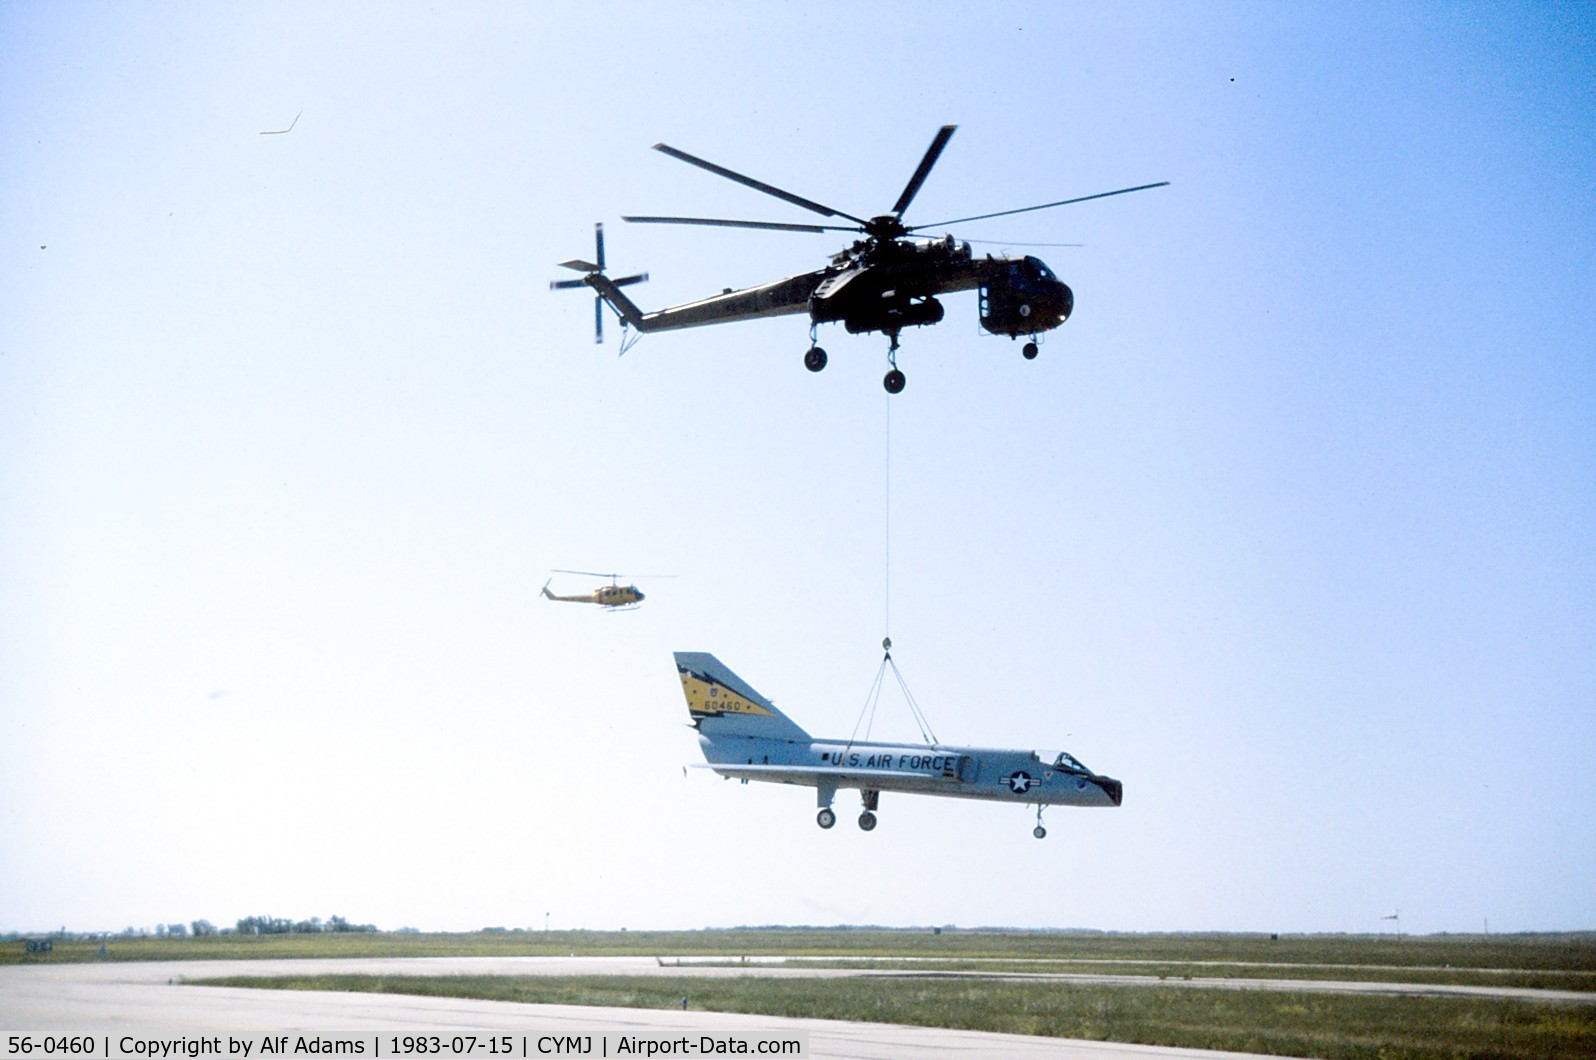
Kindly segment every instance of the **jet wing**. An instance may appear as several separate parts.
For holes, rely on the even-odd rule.
[[[871,768],[826,767],[728,763],[695,764],[694,768],[710,769],[723,776],[800,783],[813,783],[822,778],[841,781],[857,778],[864,781],[889,779],[922,781],[935,778],[934,774],[918,771]]]

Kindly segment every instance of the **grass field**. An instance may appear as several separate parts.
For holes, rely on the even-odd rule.
[[[537,1003],[677,1009],[685,996],[693,1008],[713,1011],[893,1023],[1350,1060],[1436,1060],[1461,1057],[1554,1058],[1596,1056],[1596,1006],[1472,999],[1341,996],[1156,986],[1112,987],[959,978],[883,977],[820,979],[700,977],[313,976],[290,979],[233,978],[210,981],[220,985],[377,992]]]
[[[1347,970],[1356,967],[1417,970],[1425,977],[1487,969],[1502,984],[1596,990],[1596,932],[1510,935],[1355,936],[1326,935],[1150,934],[1069,933],[956,930],[781,929],[777,928],[665,932],[511,931],[435,934],[377,932],[124,939],[106,939],[106,957],[112,960],[190,960],[267,958],[612,955],[837,958],[921,958],[950,961],[1114,962],[1130,972],[1143,961],[1149,974],[1260,975],[1259,966],[1291,965],[1291,978],[1358,978]],[[99,940],[58,939],[49,955],[29,955],[20,939],[0,944],[0,963],[102,960]],[[1542,982],[1529,981],[1532,976],[1556,977]]]
[[[753,929],[679,932],[491,931],[463,934],[365,933],[128,939],[92,940],[58,939],[48,955],[28,955],[21,939],[0,945],[0,960],[7,963],[282,958],[497,956],[600,956],[695,957],[721,963],[782,956],[797,966],[881,966],[925,975],[784,979],[745,977],[329,977],[231,981],[239,985],[440,994],[528,1002],[677,1008],[685,994],[696,1009],[887,1022],[1318,1057],[1393,1060],[1468,1057],[1596,1057],[1596,1005],[1460,998],[1371,997],[1159,986],[1156,980],[1219,977],[1359,980],[1517,986],[1596,992],[1596,933],[1512,935],[1365,936],[1161,935],[954,930]],[[975,972],[1086,972],[1145,976],[1149,985],[1115,987],[1067,982],[980,979],[962,973]]]

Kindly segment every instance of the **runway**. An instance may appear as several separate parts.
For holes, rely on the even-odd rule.
[[[1240,1059],[1243,1054],[892,1025],[702,1012],[690,1007],[685,1011],[545,1005],[379,994],[259,990],[188,985],[185,980],[240,975],[263,976],[319,974],[428,975],[672,975],[680,977],[760,974],[782,976],[879,974],[830,969],[674,965],[646,957],[349,959],[38,964],[0,967],[0,1035],[88,1035],[109,1044],[114,1058],[119,1040],[233,1039],[258,1041],[273,1035],[341,1037],[361,1040],[365,1056],[397,1055],[385,1045],[393,1036],[512,1036],[518,1047],[509,1056],[553,1055],[554,1044],[591,1037],[592,1055],[613,1055],[619,1039],[802,1041],[804,1057],[873,1060],[914,1055],[961,1060],[1002,1056],[1026,1060],[1148,1060],[1155,1058]],[[1293,989],[1347,988],[1363,992],[1480,993],[1594,1003],[1592,995],[1567,992],[1397,984],[1287,983],[1277,980],[1172,981],[1162,984]],[[1151,977],[1069,976],[1060,978],[1113,982]]]

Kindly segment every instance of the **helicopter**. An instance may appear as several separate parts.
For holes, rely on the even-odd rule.
[[[634,584],[620,586],[618,582],[620,574],[556,569],[553,574],[567,574],[611,579],[609,585],[600,587],[588,594],[568,595],[558,595],[551,592],[548,585],[552,582],[552,574],[541,591],[545,598],[556,601],[595,604],[608,610],[634,610],[645,598],[645,594]]]
[[[924,230],[1035,211],[1165,186],[1163,181],[1032,206],[919,225],[904,225],[902,218],[957,128],[946,124],[938,132],[890,212],[865,219],[794,194],[661,143],[653,146],[663,154],[829,218],[841,218],[854,224],[811,224],[668,216],[622,216],[625,222],[743,228],[800,233],[855,232],[865,236],[832,256],[826,267],[753,287],[723,292],[697,301],[645,313],[619,289],[648,280],[647,272],[614,279],[606,275],[602,223],[595,226],[596,261],[573,259],[559,265],[583,274],[581,278],[552,281],[551,290],[589,287],[595,291],[595,342],[603,342],[603,308],[607,303],[626,327],[645,333],[807,312],[811,320],[810,343],[802,362],[811,373],[824,370],[829,356],[817,342],[819,324],[841,322],[850,333],[882,332],[889,339],[889,369],[882,383],[891,395],[903,391],[907,379],[896,363],[902,329],[941,322],[945,311],[937,295],[978,289],[980,325],[989,333],[1027,339],[1022,351],[1027,361],[1038,356],[1038,336],[1065,323],[1073,309],[1073,293],[1040,259],[1028,255],[978,256],[950,234],[939,238],[910,238]],[[623,336],[621,353],[631,347]]]

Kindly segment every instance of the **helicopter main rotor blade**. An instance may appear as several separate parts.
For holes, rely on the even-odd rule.
[[[907,231],[917,231],[929,228],[935,228],[1034,211],[1160,187],[1167,186],[1170,182],[1165,181],[1074,198],[1046,204],[961,218],[933,223],[913,226]]]
[[[953,134],[958,126],[946,125],[941,128],[893,208],[892,213],[901,217],[915,196]]]
[[[605,578],[616,580],[624,576],[630,579],[674,579],[677,575],[669,574],[625,574],[618,572],[596,572],[581,570],[557,569],[551,569],[551,573],[560,573]]]
[[[809,233],[822,233],[828,231],[860,231],[854,226],[831,226],[705,218],[650,216],[624,216],[621,220],[634,223],[675,224],[742,228]]]
[[[551,281],[549,286],[551,290],[569,289],[586,287],[591,286],[584,280],[561,280],[557,281]]]
[[[595,344],[603,344],[603,310],[604,306],[602,297],[596,295],[595,300]]]
[[[654,149],[685,162],[824,216],[838,216],[850,219],[862,225],[867,224],[865,220],[804,198],[686,153],[661,143],[654,145]]]

